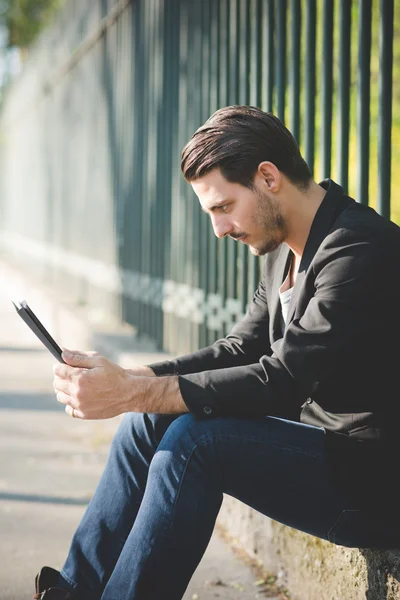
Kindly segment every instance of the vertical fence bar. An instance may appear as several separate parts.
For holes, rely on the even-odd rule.
[[[158,149],[159,156],[158,160],[159,168],[162,174],[162,180],[158,182],[156,188],[158,208],[157,215],[159,246],[158,262],[155,273],[157,280],[165,281],[168,277],[168,257],[170,253],[170,237],[169,233],[170,221],[171,173],[176,164],[172,164],[170,147],[171,139],[172,106],[174,93],[174,82],[170,67],[172,63],[171,56],[173,50],[169,33],[170,15],[160,6],[159,10],[162,11],[162,20],[160,17],[160,32],[162,39],[159,44],[160,56],[160,79],[157,97],[156,115],[157,127],[160,131]],[[157,348],[162,349],[164,345],[164,340],[166,325],[160,298],[160,305],[156,304],[155,315],[158,327],[157,338]],[[170,92],[161,105],[161,94],[160,90],[164,89],[165,82],[170,82]],[[162,292],[157,290],[155,296]]]
[[[229,59],[229,80],[230,85],[229,92],[229,105],[240,103],[240,87],[239,83],[240,63],[240,0],[229,0],[230,13],[229,17],[230,33],[230,42],[229,46],[230,50]],[[225,238],[223,242],[227,247],[228,259],[227,263],[228,270],[224,273],[227,280],[227,297],[223,298],[223,306],[226,307],[226,298],[236,298],[238,293],[238,244],[233,240],[229,238]],[[224,335],[227,334],[226,323],[222,323]]]
[[[255,0],[252,6],[251,15],[251,28],[250,39],[252,56],[251,63],[250,101],[253,106],[262,107],[262,86],[263,44],[263,38],[267,33],[263,24],[262,4],[265,0]],[[260,275],[260,258],[249,254],[247,304],[251,301],[252,297],[257,286]]]
[[[156,340],[158,333],[156,311],[153,303],[153,299],[149,293],[152,282],[157,273],[160,262],[159,255],[159,248],[160,238],[158,234],[158,221],[160,218],[160,214],[158,210],[159,200],[157,192],[157,186],[153,176],[153,169],[160,173],[162,178],[162,167],[159,161],[160,156],[158,148],[159,147],[161,130],[157,125],[157,91],[160,85],[159,79],[160,71],[160,62],[162,55],[159,49],[160,29],[160,25],[162,21],[160,14],[161,9],[159,0],[153,0],[151,23],[152,33],[151,56],[152,68],[151,126],[151,149],[150,156],[153,156],[153,165],[149,158],[148,173],[150,196],[150,211],[151,235],[154,242],[151,247],[150,260],[149,281],[147,291],[147,298],[149,321],[148,330],[148,334],[152,340]]]
[[[172,230],[171,225],[172,203],[171,201],[173,192],[172,185],[172,177],[174,161],[173,156],[174,103],[175,95],[175,81],[173,67],[174,46],[171,31],[171,15],[166,12],[164,22],[164,36],[163,59],[164,65],[163,82],[171,80],[173,92],[170,96],[167,106],[165,108],[165,116],[168,120],[169,124],[165,129],[162,150],[164,156],[170,155],[171,159],[166,165],[166,175],[168,183],[168,200],[163,212],[163,219],[169,235],[163,235],[164,254],[163,259],[163,271],[160,307],[163,325],[160,349],[168,348],[170,333],[170,316],[167,312],[163,310],[165,289],[165,282],[171,279],[170,261],[171,251],[171,242]]]
[[[209,52],[208,56],[209,60],[208,64],[209,84],[210,95],[209,102],[210,113],[215,112],[220,105],[221,93],[219,83],[222,75],[220,70],[221,52],[222,47],[219,33],[220,25],[220,8],[219,3],[211,1],[211,10],[210,17],[211,35]],[[209,280],[208,289],[208,294],[216,295],[218,291],[218,280],[220,267],[218,257],[219,248],[218,241],[213,231],[211,224],[207,221],[208,231],[209,258],[208,271],[208,276]],[[206,324],[207,344],[213,343],[217,339],[218,331],[213,327],[209,327],[208,316],[206,314]],[[206,301],[209,299],[206,294]]]
[[[305,158],[312,172],[314,171],[315,153],[315,103],[316,81],[316,0],[307,0],[306,7],[306,46],[305,69]]]
[[[189,29],[189,38],[191,47],[188,55],[189,61],[188,63],[190,76],[188,90],[188,106],[190,109],[188,112],[188,130],[187,139],[189,139],[199,125],[201,96],[198,84],[201,90],[201,81],[199,76],[201,72],[202,61],[201,50],[201,13],[201,3],[190,3]],[[186,274],[184,283],[189,285],[189,289],[192,290],[198,286],[199,252],[199,243],[198,212],[199,208],[197,199],[189,186],[185,195],[185,212],[187,216],[188,232],[189,233],[187,241],[190,249],[187,255]],[[189,343],[188,348],[197,348],[197,329],[190,315],[183,318],[189,333],[188,339]]]
[[[182,15],[181,0],[173,0],[174,9],[170,18],[170,37],[172,41],[173,53],[170,66],[174,83],[174,94],[171,125],[172,135],[172,163],[176,162],[176,168],[171,169],[171,195],[169,205],[169,245],[170,249],[169,268],[166,274],[168,283],[180,280],[177,272],[181,267],[178,254],[179,242],[175,227],[175,214],[179,209],[181,189],[185,183],[180,171],[179,162],[181,147],[182,134],[180,126],[181,111],[183,95],[180,86],[183,78],[184,70],[182,66],[181,43],[184,43],[184,37],[181,33],[186,23],[181,21]],[[175,346],[177,338],[176,331],[177,320],[175,315],[169,313],[167,333],[169,335],[168,348],[172,351],[179,351]]]
[[[358,77],[357,100],[357,171],[356,198],[359,202],[367,205],[369,202],[369,168],[370,146],[370,71],[371,49],[371,32],[372,0],[359,0],[358,31],[359,44],[358,49]]]
[[[230,79],[231,75],[230,68],[230,51],[231,45],[230,26],[231,12],[233,9],[230,0],[220,0],[220,10],[221,8],[219,23],[220,28],[219,33],[221,37],[220,70],[221,78],[220,82],[221,86],[220,91],[220,107],[224,106],[228,104],[230,95]],[[218,287],[222,305],[225,305],[228,294],[228,240],[225,238],[217,242],[219,247],[219,283]],[[218,333],[218,337],[222,337],[225,333],[224,323],[220,323]]]
[[[150,21],[151,35],[150,55],[151,67],[151,89],[150,104],[149,133],[150,141],[147,171],[148,175],[149,204],[150,234],[153,240],[156,235],[157,201],[156,187],[153,176],[153,169],[158,169],[159,165],[157,162],[157,148],[159,133],[157,126],[155,104],[157,85],[157,74],[159,59],[157,48],[158,24],[158,6],[159,0],[152,0]],[[148,322],[147,334],[151,339],[155,340],[155,323],[154,316],[155,312],[148,291],[155,272],[155,267],[157,259],[157,248],[159,240],[156,243],[151,245],[149,255],[149,274],[147,288],[147,295],[146,302],[147,306]]]
[[[338,170],[338,181],[347,194],[348,189],[349,137],[350,105],[350,86],[351,82],[350,77],[351,57],[350,53],[351,33],[351,1],[347,0],[340,0],[339,15],[339,66],[338,89],[338,135],[337,146],[338,154],[337,158]]]
[[[262,76],[261,68],[262,62],[262,38],[263,34],[262,27],[262,9],[261,0],[255,0],[251,5],[250,19],[251,19],[250,25],[251,31],[250,37],[251,49],[250,74],[250,103],[254,106],[261,107],[262,99],[262,86],[261,88]]]
[[[239,44],[240,60],[239,86],[240,90],[240,100],[241,104],[249,105],[250,100],[250,79],[251,67],[255,68],[257,65],[251,65],[250,28],[251,23],[250,14],[250,4],[249,0],[240,0],[240,18],[239,22],[240,30]],[[238,285],[237,296],[240,301],[242,313],[247,305],[248,285],[248,270],[249,252],[247,247],[239,242],[234,242],[236,247],[240,244],[238,250],[238,259],[237,263],[238,275]]]
[[[165,83],[166,69],[164,58],[165,39],[167,34],[166,27],[168,18],[165,10],[164,3],[158,0],[157,9],[157,44],[156,49],[157,55],[157,73],[155,101],[154,108],[155,112],[154,117],[158,133],[157,146],[157,166],[162,174],[163,192],[159,181],[155,187],[156,199],[155,205],[156,209],[155,219],[157,223],[157,257],[154,268],[152,284],[161,279],[165,278],[165,254],[169,249],[165,234],[169,229],[169,220],[166,212],[170,202],[165,196],[169,196],[170,188],[169,174],[171,167],[165,159],[166,147],[165,138],[170,137],[169,130],[169,121],[161,116],[168,114],[173,92],[172,84],[170,88],[168,101],[161,106],[161,92],[164,88]],[[153,307],[154,320],[156,329],[155,338],[158,348],[162,348],[164,323],[163,315],[159,305],[159,291],[152,285],[153,293],[149,294]]]
[[[145,135],[143,112],[144,101],[143,92],[143,82],[145,75],[145,68],[142,33],[143,31],[143,6],[139,3],[135,3],[133,7],[134,30],[133,53],[133,58],[135,65],[134,90],[133,88],[134,104],[133,111],[135,116],[134,135],[134,159],[133,164],[136,187],[135,192],[133,195],[136,209],[132,220],[134,243],[133,241],[132,268],[135,273],[140,274],[142,265],[142,233],[144,185],[144,152],[139,140],[143,139]],[[133,321],[139,328],[141,325],[142,305],[139,297],[134,302]]]
[[[380,5],[379,46],[379,112],[378,135],[378,191],[377,208],[379,213],[385,217],[390,218],[390,199],[391,187],[390,183],[391,169],[391,137],[392,115],[392,80],[393,58],[393,28],[394,4],[393,0],[381,0]]]
[[[139,82],[139,90],[138,95],[140,98],[140,105],[139,112],[141,124],[140,128],[143,136],[143,142],[142,147],[137,149],[141,154],[140,160],[141,168],[141,195],[139,201],[141,205],[140,217],[141,217],[139,240],[140,238],[140,263],[138,271],[141,277],[145,270],[145,263],[146,247],[145,243],[146,233],[146,206],[144,202],[144,198],[146,193],[146,175],[147,135],[147,95],[148,81],[147,52],[146,41],[144,32],[146,31],[146,8],[139,2],[140,11],[139,9],[140,28],[139,32],[140,44],[138,49],[139,59],[141,62],[141,79]],[[143,332],[144,326],[144,307],[143,303],[139,298],[138,307],[138,322],[141,332]]]
[[[176,43],[180,38],[172,35],[172,19],[179,24],[179,11],[166,11],[163,3],[159,0],[159,9],[164,14],[159,17],[162,35],[162,41],[159,46],[161,68],[159,86],[157,92],[157,127],[160,131],[159,158],[159,172],[164,173],[161,179],[157,178],[157,188],[158,218],[159,226],[157,234],[159,238],[159,261],[156,272],[157,280],[161,282],[161,287],[156,292],[160,299],[156,312],[160,329],[157,340],[159,348],[165,348],[170,342],[169,337],[170,315],[163,311],[163,283],[171,278],[171,212],[172,208],[171,201],[173,195],[172,186],[173,173],[179,169],[179,163],[174,153],[175,148],[176,118],[177,72],[176,66],[179,56]],[[164,96],[163,91],[168,84],[169,93]],[[176,0],[171,1],[176,5]]]
[[[321,144],[320,148],[321,154],[321,180],[330,176],[331,168],[332,125],[332,94],[333,90],[332,79],[333,40],[333,18],[334,14],[333,7],[333,0],[324,0],[323,9],[322,71],[321,113]]]
[[[229,90],[229,104],[237,104],[240,102],[239,97],[240,92],[239,85],[240,55],[239,51],[240,35],[240,0],[228,0],[229,10],[229,81],[230,85]]]
[[[203,55],[202,51],[203,43],[203,19],[202,10],[204,2],[199,3],[193,3],[192,9],[193,13],[193,32],[191,38],[193,42],[192,65],[192,92],[190,105],[193,120],[191,129],[193,133],[200,126],[202,119],[202,85]],[[201,287],[201,263],[202,259],[201,252],[201,224],[199,202],[189,187],[190,193],[188,200],[192,216],[192,229],[193,249],[192,262],[190,266],[190,275],[188,280],[189,286],[189,294],[193,294],[194,289]],[[197,325],[193,320],[191,312],[186,316],[191,332],[191,339],[190,348],[197,349],[199,345],[199,329]],[[196,88],[195,83],[196,79],[199,83],[199,88],[195,91]],[[188,139],[191,134],[189,131]]]
[[[143,168],[143,193],[140,200],[142,204],[141,241],[141,256],[140,273],[141,279],[146,272],[148,258],[148,250],[146,244],[146,240],[149,234],[148,227],[148,206],[144,199],[146,195],[147,177],[147,159],[148,137],[148,129],[147,125],[148,115],[148,96],[149,80],[148,57],[148,37],[144,34],[142,37],[141,53],[143,53],[143,65],[142,98],[141,113],[143,121],[143,128],[144,138],[142,147],[143,155],[142,170]],[[145,331],[147,326],[146,309],[144,302],[140,299],[140,311],[139,315],[141,332]],[[142,22],[142,31],[147,32],[148,23],[147,16],[148,11],[146,5],[144,5],[141,12]]]
[[[238,45],[239,59],[239,76],[238,80],[239,84],[239,100],[240,104],[248,105],[250,101],[250,78],[252,65],[251,64],[250,39],[250,4],[249,0],[240,0],[238,13],[239,41]]]
[[[276,54],[277,64],[276,80],[277,86],[277,114],[279,119],[283,122],[285,121],[286,85],[286,27],[287,5],[287,0],[279,0],[277,7],[277,50]]]
[[[264,40],[265,38],[266,70],[265,110],[270,113],[273,109],[274,78],[274,23],[275,19],[274,0],[267,0],[265,17],[266,15],[265,35]]]
[[[180,115],[179,124],[179,148],[182,149],[187,142],[188,126],[187,127],[188,113],[189,61],[190,11],[186,0],[180,0],[179,5],[181,26],[178,34],[180,38],[179,73],[179,111]],[[177,192],[173,198],[175,206],[173,217],[174,234],[172,238],[174,246],[174,257],[172,261],[174,275],[172,283],[173,287],[185,280],[185,273],[188,250],[185,239],[181,232],[188,228],[188,223],[185,211],[185,200],[187,193],[187,184],[182,177],[177,177]],[[180,353],[186,342],[187,330],[179,316],[173,314],[174,345],[173,351]]]
[[[290,70],[290,124],[291,132],[298,143],[300,139],[300,62],[300,43],[301,19],[300,0],[291,0],[291,47]]]
[[[146,284],[151,276],[152,270],[152,264],[154,253],[154,247],[148,244],[148,239],[151,239],[153,226],[152,211],[152,207],[154,200],[154,191],[152,188],[152,170],[154,167],[154,137],[155,131],[152,112],[154,93],[154,32],[155,0],[149,0],[146,4],[146,46],[148,78],[147,93],[147,106],[146,111],[147,115],[146,126],[147,133],[146,156],[146,197],[144,201],[146,214],[146,224],[144,240],[144,251],[143,255],[144,261],[144,271]],[[147,337],[151,329],[152,314],[150,306],[146,297],[144,297],[144,330]]]
[[[202,62],[202,92],[200,96],[201,103],[200,108],[200,119],[201,125],[209,116],[209,110],[211,90],[210,89],[210,75],[209,77],[210,64],[209,55],[211,51],[210,46],[210,41],[212,29],[210,0],[203,0],[201,7],[201,40]],[[204,218],[205,216],[199,208],[198,211],[198,216],[200,243],[199,270],[199,288],[204,291],[206,299],[209,294],[209,281],[208,270],[215,257],[210,256],[211,247],[209,241],[209,233],[210,223]],[[207,328],[205,323],[198,325],[198,347],[204,347],[207,343]],[[198,201],[196,200],[197,206],[199,207]]]

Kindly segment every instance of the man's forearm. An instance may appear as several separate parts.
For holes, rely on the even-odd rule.
[[[132,397],[128,399],[125,412],[141,412],[165,414],[180,414],[189,412],[180,392],[178,376],[152,377],[139,377],[132,376]],[[142,400],[138,404],[138,396],[135,387],[139,381],[143,388],[141,396]]]
[[[155,377],[156,375],[154,371],[149,366],[145,365],[136,365],[135,367],[130,369],[125,369],[131,374],[137,376],[151,377]]]

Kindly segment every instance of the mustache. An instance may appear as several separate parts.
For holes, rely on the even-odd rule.
[[[248,234],[246,234],[242,232],[243,233],[233,234],[229,234],[229,238],[230,237],[235,240],[237,240],[241,238],[246,236]]]

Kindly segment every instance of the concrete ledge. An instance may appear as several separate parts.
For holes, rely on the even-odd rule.
[[[400,551],[384,551],[351,549],[335,545],[328,542],[285,526],[269,519],[232,498],[225,497],[222,510],[219,516],[219,522],[237,542],[244,549],[253,557],[260,561],[267,570],[278,574],[286,583],[294,600],[400,600]]]
[[[290,591],[292,600],[400,600],[400,551],[366,551],[339,547],[309,535],[299,532],[269,519],[232,498],[226,495],[218,520],[229,536],[268,571],[278,575],[278,583],[285,583]],[[169,354],[157,351],[151,341],[138,339],[135,329],[127,324],[108,321],[101,317],[58,297],[53,290],[30,279],[29,273],[23,273],[0,259],[0,286],[11,299],[26,299],[58,342],[67,347],[82,349],[94,349],[126,368],[135,363],[144,364],[172,358]]]

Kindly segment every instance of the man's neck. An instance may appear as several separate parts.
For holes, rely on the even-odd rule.
[[[305,193],[296,188],[294,193],[288,199],[286,210],[285,219],[288,231],[288,234],[285,240],[286,244],[290,247],[294,254],[294,263],[295,275],[297,272],[314,217],[326,194],[326,190],[313,181]]]

